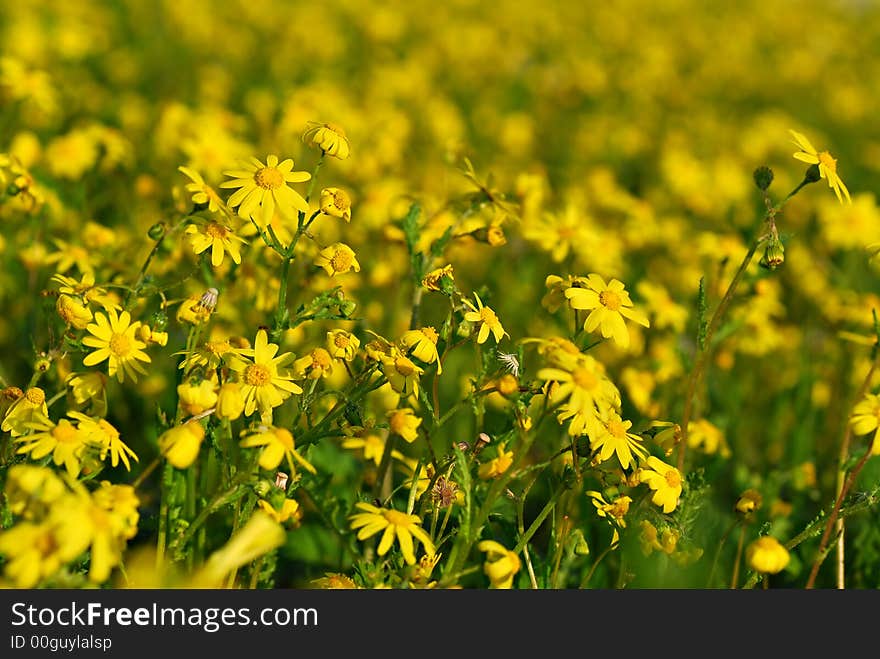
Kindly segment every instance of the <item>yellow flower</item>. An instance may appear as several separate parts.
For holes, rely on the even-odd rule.
[[[236,532],[225,545],[211,554],[205,564],[192,579],[192,587],[220,588],[227,574],[284,544],[286,535],[282,526],[262,510],[257,510],[243,527]]]
[[[871,440],[871,451],[874,456],[880,454],[880,395],[872,394],[866,394],[863,399],[854,406],[849,422],[852,427],[853,432],[857,435],[862,435],[873,433]]]
[[[234,420],[240,417],[244,411],[245,403],[239,382],[226,382],[220,388],[218,394],[215,413],[218,417],[229,420]]]
[[[428,326],[420,328],[406,331],[401,337],[400,342],[409,353],[424,363],[437,363],[437,375],[441,374],[442,370],[437,349],[437,344],[439,337],[437,331],[432,327]]]
[[[607,460],[614,454],[616,454],[622,468],[626,469],[638,459],[644,458],[647,452],[641,444],[641,437],[627,431],[632,425],[632,421],[624,420],[613,410],[607,410],[600,415],[588,430],[590,437],[590,446],[594,451],[598,451],[598,458],[601,463]]]
[[[775,574],[781,571],[788,565],[790,558],[788,550],[772,536],[762,536],[750,544],[746,549],[746,558],[750,567],[757,572],[768,574]]]
[[[192,200],[194,204],[201,205],[207,204],[210,212],[219,212],[223,205],[222,199],[211,186],[207,185],[199,173],[187,167],[179,166],[178,170],[187,176],[192,182],[185,185],[187,191],[192,192]]]
[[[48,409],[45,398],[45,392],[40,387],[31,387],[13,402],[5,414],[0,430],[8,432],[14,437],[24,434],[27,430],[26,424],[48,416]]]
[[[550,392],[550,400],[555,403],[567,400],[566,406],[567,410],[589,417],[594,416],[602,409],[616,408],[620,406],[620,394],[617,388],[607,376],[603,365],[591,356],[580,353],[572,354],[557,352],[554,360],[558,366],[541,368],[537,374],[538,379],[558,383]],[[577,431],[571,434],[582,434]]]
[[[329,353],[334,359],[340,359],[351,362],[355,357],[360,344],[359,339],[354,335],[344,330],[329,330],[327,334],[326,346]]]
[[[414,414],[413,410],[409,408],[404,408],[390,411],[387,414],[391,431],[399,435],[406,441],[411,444],[418,436],[417,430],[422,421],[422,419]]]
[[[82,468],[80,460],[83,452],[87,446],[85,435],[67,419],[61,419],[57,424],[44,416],[26,424],[28,428],[36,432],[15,439],[20,445],[16,452],[20,454],[30,454],[31,460],[38,460],[51,454],[53,463],[58,466],[64,465],[68,474],[76,479]]]
[[[213,267],[220,267],[227,252],[235,264],[241,264],[240,244],[247,244],[246,240],[236,235],[232,229],[215,221],[209,221],[201,223],[192,223],[187,226],[185,234],[190,236],[191,243],[195,254],[199,254],[211,248],[211,263]]]
[[[85,328],[92,335],[83,338],[82,344],[98,349],[83,358],[83,366],[92,366],[108,359],[109,367],[108,371],[111,378],[115,375],[120,384],[127,377],[136,382],[138,373],[147,374],[139,362],[151,362],[150,357],[142,350],[147,345],[136,338],[136,333],[140,325],[139,321],[131,322],[130,315],[127,311],[123,311],[118,316],[115,310],[111,310],[106,313],[96,313],[95,322]]]
[[[68,325],[80,330],[85,329],[87,325],[91,322],[93,317],[91,312],[88,307],[75,298],[65,294],[60,294],[56,303],[56,310],[60,318]]]
[[[351,199],[347,192],[339,188],[332,187],[322,189],[320,197],[320,207],[322,212],[331,216],[344,219],[347,223],[351,221]]]
[[[687,442],[689,447],[701,450],[708,454],[713,454],[717,452],[723,457],[727,457],[731,454],[723,433],[719,428],[706,419],[700,419],[696,421],[689,422]]]
[[[295,361],[293,367],[294,372],[301,377],[306,377],[310,379],[317,379],[331,375],[333,368],[333,362],[330,353],[323,348],[317,347],[308,355]]]
[[[591,310],[584,323],[584,331],[593,332],[598,328],[604,338],[613,338],[616,343],[622,347],[628,347],[630,340],[624,320],[625,317],[645,327],[649,327],[650,323],[643,313],[633,308],[633,304],[622,282],[613,278],[607,285],[603,278],[596,274],[588,274],[586,288],[574,287],[566,289],[565,296],[574,310]]]
[[[205,428],[197,421],[190,421],[184,424],[170,428],[159,437],[158,442],[160,452],[165,456],[169,463],[178,469],[186,469],[191,466],[198,456],[200,448],[205,436]]]
[[[242,163],[240,170],[225,171],[224,174],[234,179],[220,184],[220,188],[240,188],[227,199],[229,207],[237,207],[237,212],[242,218],[254,220],[258,225],[265,226],[271,221],[277,209],[282,216],[293,219],[298,211],[307,213],[309,209],[308,203],[299,193],[288,187],[286,183],[299,183],[310,180],[311,176],[308,172],[292,171],[294,163],[293,159],[287,159],[279,163],[278,156],[269,155],[265,164],[253,157],[248,163]]]
[[[390,550],[396,536],[404,559],[408,565],[414,565],[416,561],[414,551],[413,537],[422,542],[428,555],[435,555],[435,549],[430,537],[420,526],[421,520],[418,516],[401,512],[396,510],[381,508],[367,503],[359,502],[355,507],[366,512],[350,515],[351,522],[350,526],[352,530],[358,529],[357,540],[364,540],[382,531],[383,533],[377,549],[377,556],[383,556]]]
[[[275,470],[285,458],[286,459],[291,473],[295,473],[294,459],[309,472],[316,473],[315,468],[296,450],[294,437],[287,429],[272,427],[261,427],[257,431],[243,430],[241,446],[247,448],[258,446],[264,447],[260,453],[259,464],[265,470]]]
[[[382,456],[384,452],[385,440],[379,435],[371,431],[366,431],[343,440],[342,447],[353,450],[363,449],[363,460],[372,461],[377,467],[380,465]]]
[[[294,382],[284,367],[293,360],[294,354],[287,352],[275,357],[279,348],[277,344],[269,343],[266,330],[260,329],[257,333],[254,348],[242,349],[230,365],[231,369],[239,373],[245,402],[244,414],[249,417],[257,408],[263,417],[269,418],[272,409],[280,405],[292,394],[302,394],[302,388]],[[244,358],[251,357],[252,361]]]
[[[735,510],[740,513],[747,515],[756,511],[761,507],[763,499],[762,495],[757,490],[749,488],[740,496],[735,505]]]
[[[97,370],[83,373],[72,373],[66,377],[66,383],[70,388],[75,404],[81,406],[91,401],[91,412],[97,416],[105,416],[107,409],[107,401],[106,390],[107,376]]]
[[[86,441],[100,448],[100,460],[104,461],[109,453],[112,467],[116,467],[121,462],[130,472],[130,465],[129,458],[138,461],[138,457],[120,438],[118,430],[103,418],[90,417],[79,412],[71,411],[66,415],[79,421],[78,428],[86,436]]]
[[[844,195],[848,203],[852,203],[848,190],[837,174],[837,160],[827,151],[818,152],[804,135],[793,130],[788,130],[794,136],[794,142],[801,150],[793,154],[794,158],[806,163],[818,165],[820,177],[827,180],[829,186],[835,193],[840,203],[843,203]]]
[[[489,580],[491,589],[508,589],[512,588],[514,576],[518,573],[521,567],[521,562],[517,555],[496,541],[492,540],[482,540],[477,545],[477,549],[487,554],[483,569]]]
[[[425,275],[421,282],[423,287],[430,291],[442,291],[443,280],[454,286],[454,278],[453,267],[450,263],[440,268],[433,270]]]
[[[189,382],[185,382],[177,386],[177,391],[180,405],[183,411],[189,415],[198,415],[215,406],[218,398],[216,379],[205,379],[196,384]]]
[[[599,516],[607,519],[615,525],[621,528],[626,528],[626,522],[625,517],[629,510],[630,504],[633,502],[631,497],[624,495],[616,497],[612,502],[608,502],[600,492],[596,491],[587,491],[585,494],[590,497],[593,504],[596,509]]]
[[[477,343],[483,344],[487,339],[491,331],[497,343],[507,334],[504,330],[502,324],[493,310],[489,307],[484,306],[478,294],[474,293],[476,301],[476,306],[467,299],[462,300],[471,311],[464,313],[464,319],[468,321],[481,324],[477,336]]]
[[[343,160],[348,158],[350,154],[350,144],[344,131],[339,125],[332,123],[323,123],[310,121],[302,137],[304,143],[320,148],[324,154]]]
[[[393,390],[403,396],[413,395],[418,396],[419,376],[423,373],[423,369],[395,349],[389,354],[381,354],[380,359],[383,372]]]
[[[497,451],[497,456],[479,466],[478,473],[479,478],[485,480],[497,478],[509,469],[513,462],[513,451],[507,451],[505,445],[499,445]]]
[[[118,295],[114,292],[109,292],[104,288],[95,285],[95,277],[93,272],[84,272],[80,280],[60,274],[53,275],[51,280],[59,285],[59,293],[77,298],[88,304],[97,304],[107,311],[121,309]]]
[[[23,521],[0,533],[0,554],[5,556],[4,570],[7,577],[19,588],[33,588],[43,579],[52,575],[60,569],[63,564],[77,556],[84,547],[70,545],[65,547],[56,535],[55,529],[50,523],[35,523]]]
[[[642,467],[639,472],[641,482],[646,483],[654,493],[651,501],[656,505],[662,507],[664,513],[670,513],[675,509],[682,491],[682,478],[680,472],[675,468],[665,463],[661,460],[653,456],[649,456],[646,461],[647,467]]]
[[[289,522],[296,524],[302,517],[302,511],[298,502],[293,499],[284,499],[280,510],[276,510],[268,501],[262,499],[258,501],[259,507],[278,523],[284,523]]]
[[[356,273],[360,271],[361,267],[355,256],[355,252],[347,245],[341,242],[337,242],[321,250],[316,257],[314,261],[314,265],[322,267],[329,276],[348,273],[353,268]]]

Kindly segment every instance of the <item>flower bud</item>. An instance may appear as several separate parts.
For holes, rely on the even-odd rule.
[[[148,231],[148,236],[153,240],[157,241],[161,239],[164,235],[166,230],[166,226],[162,221],[151,226]]]
[[[774,236],[767,241],[762,258],[760,259],[759,264],[763,267],[771,270],[775,269],[784,262],[784,245],[778,237]]]
[[[774,178],[773,170],[766,166],[761,166],[754,170],[753,177],[758,188],[764,191],[768,189]]]

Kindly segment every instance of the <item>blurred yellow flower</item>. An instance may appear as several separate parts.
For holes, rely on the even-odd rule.
[[[418,428],[422,421],[420,417],[416,416],[412,409],[408,408],[401,408],[403,409],[392,410],[387,413],[389,421],[389,426],[392,432],[402,437],[406,442],[411,443],[418,437]]]
[[[495,540],[484,540],[477,543],[477,550],[487,553],[483,569],[490,582],[490,589],[508,589],[512,588],[514,578],[521,568],[521,562],[517,555]]]
[[[259,465],[266,470],[275,470],[285,458],[292,474],[297,473],[294,464],[294,460],[311,473],[316,473],[315,468],[296,450],[294,437],[287,429],[274,427],[260,427],[255,431],[245,429],[242,433],[243,440],[239,443],[243,448],[263,447],[259,458]]]
[[[191,466],[198,456],[200,448],[205,436],[205,428],[197,421],[190,421],[181,425],[173,427],[165,431],[158,439],[159,450],[169,463],[178,469],[186,469]]]
[[[211,186],[207,185],[201,175],[197,172],[187,167],[179,166],[178,170],[187,176],[193,182],[186,184],[185,188],[192,194],[192,200],[195,205],[207,205],[210,212],[219,212],[223,206],[223,202],[219,195]]]
[[[880,455],[880,395],[868,393],[854,406],[849,422],[855,435],[864,435],[872,433],[871,442],[871,451],[873,455]]]
[[[750,544],[746,549],[745,556],[750,567],[757,572],[768,574],[776,574],[785,568],[790,560],[789,551],[777,540],[771,536],[762,536]]]

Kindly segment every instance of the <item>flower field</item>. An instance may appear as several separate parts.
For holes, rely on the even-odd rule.
[[[364,588],[419,589],[878,588],[880,584],[880,211],[879,3],[851,1],[702,3],[694,0],[541,3],[294,1],[0,2],[0,571],[6,588]]]

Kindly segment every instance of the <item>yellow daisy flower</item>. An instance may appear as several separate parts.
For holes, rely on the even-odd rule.
[[[649,327],[650,323],[643,313],[635,309],[623,283],[613,278],[607,285],[603,278],[597,274],[589,274],[586,279],[586,287],[574,287],[566,289],[565,296],[574,310],[591,310],[584,323],[584,331],[593,332],[598,328],[604,338],[613,338],[616,343],[625,349],[629,344],[629,335],[624,321],[625,317],[645,327]]]
[[[331,277],[337,274],[344,274],[354,269],[356,273],[360,271],[361,267],[355,256],[355,252],[347,245],[341,242],[337,242],[321,250],[314,260],[314,265],[322,267],[326,272]]]
[[[402,336],[400,340],[401,345],[413,356],[425,363],[437,363],[437,374],[440,375],[442,370],[436,345],[440,337],[433,327],[427,326],[420,328],[406,331]]]
[[[302,394],[302,388],[292,381],[292,377],[284,367],[294,359],[294,354],[286,352],[276,357],[279,348],[277,344],[269,343],[266,330],[260,329],[257,333],[254,347],[240,350],[238,355],[231,360],[230,368],[238,373],[245,402],[244,414],[249,417],[257,408],[263,417],[270,417],[272,409],[280,405],[292,394]]]
[[[647,452],[641,444],[642,438],[628,431],[632,425],[632,421],[624,420],[614,410],[607,410],[587,428],[590,438],[590,445],[592,449],[599,452],[598,459],[602,463],[616,453],[622,468],[626,469],[638,459],[644,459]]]
[[[330,355],[335,359],[340,359],[351,362],[355,357],[361,341],[354,335],[344,330],[335,330],[327,331],[326,348]]]
[[[108,372],[111,377],[115,376],[120,383],[127,377],[136,382],[138,373],[146,375],[146,371],[139,362],[151,362],[150,358],[143,350],[147,345],[135,336],[141,323],[137,321],[132,323],[130,315],[127,311],[122,311],[118,316],[115,310],[109,310],[106,315],[100,312],[96,314],[94,323],[87,325],[86,329],[92,336],[83,337],[82,343],[97,350],[87,355],[83,360],[83,366],[93,366],[108,359]]]
[[[120,462],[130,471],[130,458],[137,462],[139,457],[121,440],[118,430],[111,424],[103,418],[91,417],[79,412],[72,411],[67,413],[68,416],[78,421],[78,429],[85,437],[85,441],[99,449],[100,453],[99,459],[103,461],[109,453],[112,467],[116,467]]]
[[[227,252],[235,263],[240,265],[241,261],[240,245],[247,244],[247,241],[240,237],[230,228],[215,221],[200,223],[191,223],[186,227],[185,234],[190,236],[191,243],[195,254],[199,254],[211,248],[211,263],[213,267],[220,267]]]
[[[214,212],[219,212],[223,205],[222,199],[211,186],[207,185],[201,175],[197,172],[187,167],[179,166],[178,170],[188,177],[193,182],[186,184],[185,188],[192,194],[192,200],[194,204],[201,205],[207,204],[209,211]]]
[[[332,123],[323,123],[310,121],[302,137],[304,143],[321,149],[323,153],[341,160],[347,159],[350,154],[350,145],[344,130],[339,125]]]
[[[277,156],[269,154],[265,164],[253,157],[238,170],[225,171],[224,174],[233,178],[220,184],[220,188],[239,188],[226,200],[230,207],[237,207],[238,214],[243,218],[252,219],[260,225],[265,226],[271,221],[277,208],[280,214],[288,218],[295,218],[297,210],[306,214],[309,209],[308,202],[297,192],[287,186],[288,183],[299,183],[310,180],[311,174],[301,171],[293,171],[294,160],[288,158],[280,162]]]
[[[358,529],[357,540],[364,540],[382,531],[383,533],[377,549],[377,556],[384,556],[390,549],[396,536],[399,543],[404,559],[408,565],[414,565],[416,561],[414,551],[413,537],[422,542],[428,555],[435,555],[435,549],[431,539],[421,526],[421,520],[417,515],[408,514],[392,509],[381,508],[367,503],[359,502],[355,506],[364,512],[354,514],[350,517],[352,530]]]
[[[677,505],[682,489],[682,477],[679,470],[650,455],[646,462],[647,467],[642,467],[639,472],[640,481],[647,484],[654,491],[652,502],[662,508],[664,513],[671,513]]]
[[[422,421],[420,417],[416,416],[412,409],[408,408],[403,408],[387,412],[387,416],[389,420],[389,426],[392,432],[401,436],[406,442],[411,443],[418,437],[418,428]]]
[[[485,342],[491,332],[497,343],[505,336],[509,336],[504,330],[502,325],[495,312],[489,307],[484,306],[478,294],[474,293],[476,302],[476,306],[468,300],[464,298],[463,302],[471,310],[463,315],[465,320],[474,323],[479,323],[479,328],[477,336],[477,343],[481,344]]]
[[[67,419],[61,419],[57,424],[44,416],[26,424],[33,432],[15,439],[20,445],[16,452],[20,454],[30,454],[31,460],[38,460],[48,455],[52,454],[52,462],[57,466],[63,465],[69,475],[75,478],[79,475],[82,467],[80,460],[83,452],[87,446],[85,435]]]
[[[345,190],[334,187],[330,187],[322,189],[320,197],[320,208],[323,213],[331,216],[344,219],[347,223],[351,221],[351,198]]]
[[[845,195],[847,203],[852,203],[848,190],[837,173],[837,160],[827,151],[818,152],[804,135],[793,130],[788,130],[794,137],[793,141],[801,150],[793,154],[794,158],[806,163],[818,165],[820,177],[827,180],[829,186],[835,193],[841,204]]]

